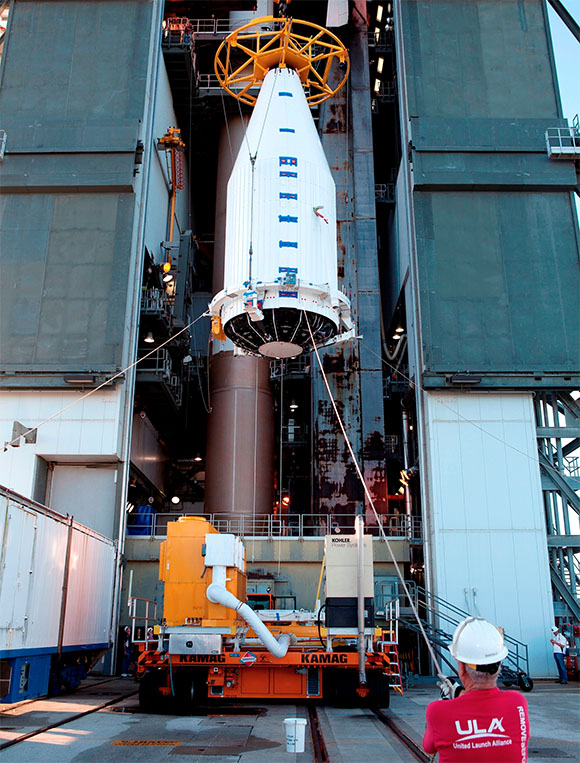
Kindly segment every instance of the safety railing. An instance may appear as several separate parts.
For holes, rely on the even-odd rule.
[[[129,617],[131,632],[131,643],[147,643],[147,637],[148,629],[157,623],[157,603],[151,600],[130,596],[128,603]]]
[[[381,612],[377,611],[376,614],[384,617],[386,621],[386,627],[383,627],[383,635],[388,637],[383,641],[386,643],[399,643],[399,630],[400,604],[399,599],[395,598],[387,602],[383,602]],[[378,602],[375,602],[375,603],[378,608]],[[384,646],[381,650],[384,651]]]
[[[274,379],[289,375],[296,376],[306,376],[310,374],[311,368],[311,359],[309,355],[302,355],[293,358],[274,360],[270,362],[270,378]]]
[[[290,423],[282,427],[282,443],[285,445],[303,445],[309,443],[309,432],[308,427]]]
[[[580,156],[580,126],[578,120],[578,116],[575,116],[572,126],[548,128],[545,134],[547,153],[550,158],[574,158]]]
[[[192,19],[181,17],[173,17],[164,19],[162,39],[164,45],[188,45],[195,41],[196,36],[222,38],[244,25],[255,20],[255,16],[248,15],[248,17],[208,19]],[[283,22],[281,21],[262,26],[263,31],[268,31],[278,28]]]
[[[395,102],[397,94],[396,85],[394,81],[389,82],[381,82],[379,86],[378,91],[375,91],[375,96],[379,101],[388,102]]]
[[[545,455],[555,466],[560,459],[560,469],[563,474],[568,477],[580,477],[580,458],[576,456],[563,456],[556,445],[547,438],[540,439],[542,451]]]
[[[424,624],[430,637],[431,642],[441,649],[448,649],[452,640],[452,634],[459,623],[471,614],[455,605],[417,585],[414,594],[416,608],[425,618]],[[505,663],[505,668],[512,670],[516,673],[523,672],[527,674],[529,670],[528,651],[528,646],[522,642],[510,636],[504,632],[504,640],[509,651]],[[416,624],[410,617],[403,622],[409,627],[416,628]]]
[[[394,42],[393,28],[388,30],[380,31],[370,31],[368,34],[368,43],[369,47],[375,48],[377,52],[385,52],[393,48]]]
[[[215,92],[223,91],[216,74],[210,73],[197,73],[196,78],[196,83],[198,91]],[[234,91],[243,89],[244,85],[241,84],[236,86],[230,88]],[[255,91],[259,90],[259,85],[255,85],[248,90],[251,91]]]
[[[395,183],[380,183],[375,185],[375,197],[376,201],[391,203],[395,201]]]
[[[141,313],[145,315],[158,316],[169,316],[170,312],[170,303],[166,293],[163,289],[148,289],[142,294],[141,301]]]
[[[281,518],[273,515],[240,516],[232,518],[231,514],[216,513],[208,515],[171,512],[162,512],[129,518],[126,534],[141,537],[166,537],[168,524],[184,516],[203,516],[221,533],[233,534],[242,537],[280,538],[299,539],[318,537],[323,537],[328,534],[354,533],[354,515],[318,514],[290,514]],[[415,517],[409,518],[405,515],[380,517],[382,527],[386,536],[420,541],[422,535],[421,519]],[[380,537],[379,526],[370,524],[365,527],[365,532],[375,537]]]
[[[172,367],[171,358],[168,351],[163,348],[157,350],[148,356],[139,361],[138,372],[143,373],[154,373],[170,385],[172,374]]]

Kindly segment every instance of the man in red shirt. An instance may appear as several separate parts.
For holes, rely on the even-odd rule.
[[[426,713],[427,724],[423,742],[424,751],[431,754],[438,751],[440,763],[462,761],[496,763],[511,762],[526,763],[529,737],[529,725],[527,703],[523,695],[516,691],[502,691],[496,686],[501,662],[509,654],[502,635],[495,626],[482,618],[469,617],[460,624],[455,631],[450,651],[458,663],[458,673],[464,689],[455,684],[450,687],[442,687],[442,693],[450,699],[436,701],[428,705]]]

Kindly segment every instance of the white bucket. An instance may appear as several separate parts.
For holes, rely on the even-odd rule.
[[[286,751],[290,753],[300,753],[304,752],[305,740],[305,729],[307,721],[305,719],[297,718],[288,718],[284,720],[286,735]]]

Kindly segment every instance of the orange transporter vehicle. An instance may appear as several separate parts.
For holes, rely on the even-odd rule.
[[[168,526],[167,540],[161,545],[160,578],[165,584],[163,623],[155,627],[156,641],[146,646],[138,661],[137,675],[140,680],[140,704],[145,709],[154,710],[166,699],[174,698],[181,704],[205,704],[210,699],[272,698],[289,699],[323,698],[330,701],[363,699],[387,707],[389,702],[389,658],[381,649],[383,631],[373,628],[372,597],[365,599],[364,651],[357,649],[356,603],[350,596],[329,598],[318,613],[293,610],[252,610],[246,602],[245,550],[241,540],[233,535],[219,533],[202,517],[183,517]],[[355,536],[341,536],[340,555],[357,545]],[[324,608],[327,612],[324,625],[319,614]],[[327,537],[327,557],[333,539]],[[365,550],[373,546],[365,537]],[[370,557],[370,578],[372,582],[372,561]],[[352,581],[352,574],[344,575]]]

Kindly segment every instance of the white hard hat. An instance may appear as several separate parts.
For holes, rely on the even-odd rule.
[[[482,618],[468,617],[458,625],[454,633],[450,651],[454,658],[472,667],[479,665],[487,665],[499,662],[507,656],[508,650],[505,645],[503,636],[495,625]]]
[[[560,629],[556,626],[552,626],[551,629],[552,633],[555,633]]]

